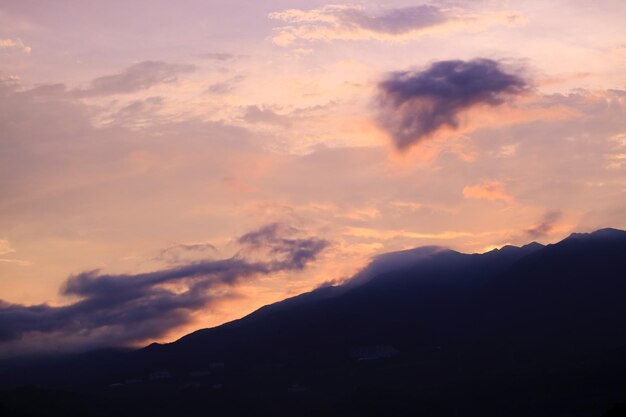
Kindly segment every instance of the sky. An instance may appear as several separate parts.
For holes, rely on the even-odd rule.
[[[470,253],[534,241],[553,243],[572,233],[611,227],[626,229],[626,4],[621,0],[436,1],[334,2],[303,0],[66,1],[0,0],[0,354],[8,355],[46,348],[59,351],[171,341],[191,331],[235,319],[269,303],[349,278],[379,254],[434,244]]]

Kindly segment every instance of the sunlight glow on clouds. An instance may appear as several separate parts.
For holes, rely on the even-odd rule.
[[[1,39],[0,37],[0,50],[5,49],[16,49],[23,52],[28,54],[32,52],[32,48],[24,43],[21,39],[13,39],[9,38]]]
[[[445,61],[435,62],[423,71],[413,72],[395,72],[379,83],[380,95],[380,109],[379,122],[391,135],[398,149],[402,150],[431,136],[444,127],[455,129],[459,126],[458,113],[472,107],[482,105],[494,107],[504,103],[506,98],[520,94],[526,89],[527,84],[521,77],[503,71],[499,62],[486,59],[477,59],[470,61]]]
[[[474,199],[483,199],[491,201],[495,201],[500,200],[508,204],[512,204],[514,201],[513,197],[509,195],[506,191],[505,185],[502,182],[494,180],[487,180],[478,184],[464,187],[463,192],[464,197]]]

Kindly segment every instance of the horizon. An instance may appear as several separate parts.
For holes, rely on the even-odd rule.
[[[616,232],[623,237],[626,236],[626,230],[608,227],[588,232],[573,232],[568,236],[555,242],[543,244],[536,241],[532,241],[518,246],[506,245],[479,253],[475,252],[469,253],[459,252],[447,247],[439,246],[422,246],[398,251],[379,254],[370,259],[369,263],[353,275],[339,280],[332,278],[305,292],[280,299],[258,307],[228,321],[211,326],[192,329],[171,340],[142,342],[131,345],[99,344],[92,346],[54,346],[38,347],[32,350],[25,349],[23,345],[18,345],[17,349],[10,347],[6,350],[0,349],[0,361],[13,359],[24,360],[51,358],[57,356],[61,357],[81,353],[95,353],[103,351],[116,350],[124,351],[141,350],[149,347],[173,344],[194,333],[217,328],[228,323],[246,318],[255,314],[264,308],[330,287],[336,288],[340,287],[353,288],[364,284],[387,272],[417,265],[423,261],[443,252],[452,252],[461,255],[484,255],[500,251],[505,248],[520,249],[539,246],[541,249],[573,239],[577,239],[581,237],[606,237],[608,231],[614,236]],[[427,253],[421,253],[420,250],[429,249]]]
[[[466,253],[484,253],[509,245],[557,243],[574,233],[626,228],[626,48],[626,2],[610,0],[598,7],[582,1],[417,2],[408,0],[345,2],[271,0],[191,1],[179,4],[164,1],[102,2],[25,0],[0,4],[0,226],[0,351],[81,351],[104,347],[135,347],[172,341],[197,329],[213,327],[242,317],[261,307],[333,283],[347,282],[383,255],[431,245]]]

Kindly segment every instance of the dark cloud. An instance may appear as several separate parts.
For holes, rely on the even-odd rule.
[[[78,97],[101,96],[115,94],[121,94],[130,93],[152,87],[159,84],[175,82],[180,74],[193,72],[196,69],[194,65],[171,64],[159,61],[144,61],[129,67],[123,71],[117,74],[99,77],[93,80],[88,88],[72,91],[72,94]]]
[[[529,228],[524,231],[526,235],[530,237],[535,239],[544,237],[550,233],[554,228],[555,224],[562,216],[562,212],[556,210],[547,212],[539,223]]]
[[[436,25],[446,21],[451,18],[438,8],[430,5],[420,5],[422,6],[407,7],[391,9],[382,14],[375,16],[368,15],[361,8],[343,8],[337,10],[336,15],[340,22],[347,27],[367,29],[376,32],[397,35],[409,32],[415,30]]]
[[[443,127],[458,128],[458,114],[462,111],[477,105],[497,106],[503,103],[507,97],[519,94],[527,89],[527,83],[517,75],[505,72],[497,61],[486,59],[476,59],[469,61],[454,60],[437,62],[422,71],[395,72],[379,83],[379,124],[390,133],[397,148],[403,150],[428,137]]]
[[[137,274],[104,274],[97,270],[84,272],[68,278],[61,290],[63,295],[74,297],[78,300],[66,306],[56,307],[47,305],[25,306],[0,301],[0,343],[27,341],[46,335],[52,336],[55,341],[61,343],[64,339],[80,341],[80,348],[107,345],[123,345],[163,335],[169,330],[189,322],[193,312],[225,297],[225,291],[246,280],[280,271],[301,270],[327,246],[327,241],[309,237],[291,237],[299,234],[298,230],[278,224],[273,224],[242,236],[238,241],[243,249],[236,255],[228,259],[206,260],[155,271]],[[248,253],[263,254],[266,258],[248,256]],[[197,249],[196,245],[187,245],[189,250]]]
[[[328,245],[328,242],[323,240],[306,238],[291,238],[285,237],[296,234],[297,230],[278,223],[273,223],[258,230],[247,234],[238,239],[238,243],[244,247],[244,252],[261,252],[265,251],[276,259],[271,264],[273,269],[303,269],[310,258],[314,257]]]

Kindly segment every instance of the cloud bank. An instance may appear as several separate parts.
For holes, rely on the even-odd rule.
[[[31,306],[12,304],[0,301],[0,344],[7,344],[31,346],[35,340],[47,340],[46,350],[57,344],[64,344],[73,349],[127,345],[163,335],[169,330],[190,322],[193,313],[229,295],[228,290],[247,280],[277,272],[300,270],[306,267],[329,243],[313,237],[299,237],[300,231],[278,224],[273,224],[242,236],[238,241],[241,249],[235,256],[224,259],[208,259],[145,273],[112,275],[104,274],[97,270],[84,272],[68,278],[61,289],[62,294],[76,298],[76,302],[63,306],[57,307],[44,304]]]
[[[459,113],[472,107],[480,105],[497,106],[504,103],[506,99],[522,93],[529,87],[526,81],[517,75],[506,72],[498,62],[488,59],[475,59],[470,61],[454,60],[436,62],[421,71],[412,71],[394,72],[378,84],[379,92],[378,103],[379,107],[378,122],[391,136],[397,148],[403,150],[429,137],[444,127],[455,129],[459,126]]]

